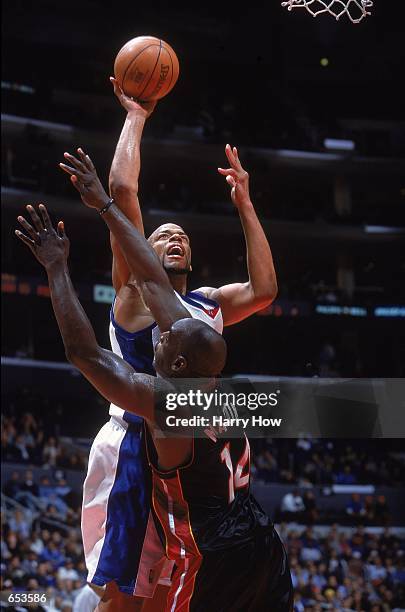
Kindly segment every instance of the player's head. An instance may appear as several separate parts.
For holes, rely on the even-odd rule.
[[[162,333],[159,341],[155,347],[154,367],[159,375],[170,378],[210,378],[218,376],[224,367],[226,359],[226,343],[222,336],[204,322],[191,318],[184,318],[174,323],[170,330]]]
[[[189,238],[181,227],[172,223],[166,223],[157,228],[148,239],[149,242],[157,254],[164,268],[168,274],[188,274],[191,270],[191,250]]]

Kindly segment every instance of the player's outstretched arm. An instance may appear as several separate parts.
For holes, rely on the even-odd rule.
[[[114,203],[102,217],[111,231],[122,246],[131,276],[135,279],[147,306],[150,310],[161,331],[167,331],[174,322],[182,318],[188,318],[190,315],[177,298],[167,276],[155,252],[146,239]],[[72,165],[60,164],[63,169],[71,175],[71,181],[80,194],[83,202],[87,206],[100,211],[111,201],[102,186],[93,163],[88,155],[81,149],[77,149],[80,160],[69,153],[64,154]]]
[[[30,249],[36,258],[44,267],[48,276],[52,304],[64,345],[67,359],[76,366],[105,399],[129,411],[134,412],[149,421],[154,422],[153,398],[154,394],[154,378],[143,374],[137,374],[132,367],[116,354],[99,346],[92,327],[78,299],[70,278],[67,262],[69,251],[69,241],[65,233],[63,222],[59,222],[55,232],[45,206],[39,204],[39,216],[32,206],[26,206],[31,219],[31,224],[22,215],[17,218],[24,231],[16,230],[16,234]]]
[[[138,196],[138,184],[141,164],[140,155],[140,149],[141,139],[145,122],[155,107],[156,102],[138,103],[125,95],[114,77],[109,77],[114,88],[114,92],[120,103],[127,112],[125,120],[115,151],[109,175],[109,186],[110,194],[114,199],[119,208],[141,233],[144,233],[142,217]],[[119,241],[112,233],[110,237],[113,256],[113,266],[112,270],[113,282],[116,293],[130,280],[130,272],[125,258],[120,247]]]
[[[225,325],[231,325],[244,319],[268,305],[274,300],[277,294],[277,280],[271,250],[266,236],[255,211],[249,192],[249,175],[243,168],[239,159],[237,149],[227,144],[225,148],[225,152],[230,165],[227,169],[218,168],[219,173],[223,175],[231,188],[231,198],[239,213],[245,237],[247,254],[247,264],[249,280],[244,283],[235,283],[216,288],[206,287],[199,289],[209,297],[217,301],[221,306]]]

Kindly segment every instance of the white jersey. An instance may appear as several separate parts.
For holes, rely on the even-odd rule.
[[[139,372],[156,375],[153,365],[153,348],[160,337],[160,331],[156,323],[142,330],[131,333],[123,329],[115,320],[113,311],[114,303],[111,309],[110,324],[109,328],[111,345],[113,352],[119,355]],[[223,319],[221,309],[218,303],[206,297],[201,293],[195,291],[182,295],[176,292],[178,298],[193,317],[206,323],[221,335],[223,331]],[[127,412],[111,403],[109,414],[129,422],[138,422],[139,417]]]

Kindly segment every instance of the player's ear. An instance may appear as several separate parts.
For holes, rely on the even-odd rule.
[[[174,361],[173,361],[171,366],[171,370],[176,373],[179,373],[183,371],[187,368],[187,361],[184,356],[180,355],[178,355]]]

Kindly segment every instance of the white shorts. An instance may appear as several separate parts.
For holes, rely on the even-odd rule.
[[[145,450],[143,424],[138,422],[129,423],[113,415],[97,434],[90,451],[87,475],[83,487],[82,521],[81,525],[85,559],[88,572],[88,582],[101,587],[114,580],[122,592],[142,597],[152,597],[157,581],[170,585],[173,563],[166,558],[150,509],[151,495],[151,474]],[[160,574],[163,562],[165,567]]]

